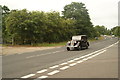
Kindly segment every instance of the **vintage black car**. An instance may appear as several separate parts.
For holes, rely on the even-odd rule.
[[[68,41],[66,47],[68,51],[76,49],[77,50],[79,50],[82,49],[80,50],[84,49],[88,49],[89,43],[87,39],[87,36],[85,35],[79,35],[77,36],[73,36],[71,41]]]

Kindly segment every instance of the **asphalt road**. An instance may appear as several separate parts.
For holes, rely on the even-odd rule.
[[[64,47],[56,48],[52,49],[26,53],[20,54],[19,53],[17,54],[7,56],[3,56],[2,59],[2,77],[5,78],[109,78],[117,78],[118,76],[118,47],[116,42],[119,40],[116,38],[107,38],[104,40],[98,41],[90,43],[90,45],[89,49],[77,51],[66,51],[66,48]]]

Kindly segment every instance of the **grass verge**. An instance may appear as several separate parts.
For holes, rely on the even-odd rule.
[[[58,46],[62,46],[66,45],[67,42],[61,42],[57,43],[43,43],[35,45],[33,46],[45,47],[53,47]]]
[[[42,43],[31,45],[16,45],[12,46],[11,44],[3,44],[3,47],[9,46],[16,47],[51,47],[64,46],[66,45],[67,41],[63,42],[55,43]],[[89,42],[98,41],[95,39],[89,39]],[[103,37],[99,37],[98,40],[103,40],[105,38]]]

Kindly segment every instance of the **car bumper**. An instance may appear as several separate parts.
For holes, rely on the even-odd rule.
[[[68,47],[72,48],[79,47],[77,45],[75,46],[65,46]]]

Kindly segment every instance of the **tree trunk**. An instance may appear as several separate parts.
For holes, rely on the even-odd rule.
[[[14,37],[12,37],[12,45],[14,45]]]

